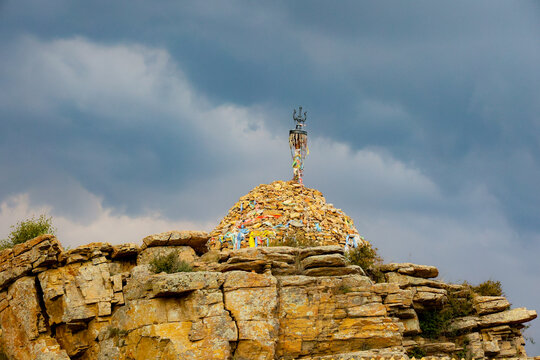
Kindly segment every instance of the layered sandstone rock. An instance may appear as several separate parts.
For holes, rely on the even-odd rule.
[[[445,305],[450,292],[459,292],[463,287],[432,279],[439,273],[435,267],[412,264],[388,264],[383,266],[388,282],[375,283],[365,276],[361,267],[346,264],[343,246],[322,246],[303,249],[287,247],[265,247],[205,252],[202,242],[210,237],[207,233],[174,231],[146,237],[141,248],[133,244],[115,246],[105,243],[94,243],[65,252],[54,236],[43,236],[0,253],[0,347],[10,359],[76,359],[81,360],[104,359],[313,359],[391,357],[406,356],[407,350],[418,347],[430,355],[449,356],[465,349],[474,358],[526,357],[520,330],[522,324],[535,318],[536,312],[521,308],[509,309],[504,297],[474,297],[472,314],[453,321],[455,336],[432,340],[423,338],[418,316]],[[192,265],[196,271],[170,274],[150,272],[149,264],[155,256],[172,253]]]
[[[406,264],[386,264],[381,267],[389,283],[397,285],[400,289],[412,292],[412,308],[415,314],[409,318],[410,314],[410,308],[404,313],[408,316],[403,318],[403,313],[395,312],[395,315],[401,318],[406,329],[403,344],[407,349],[419,348],[430,356],[447,356],[451,354],[465,354],[472,359],[495,358],[527,358],[524,346],[525,342],[520,331],[524,323],[537,318],[537,311],[520,308],[508,310],[510,304],[503,296],[480,296],[471,292],[467,285],[448,284],[432,278],[438,275],[436,268],[404,263]],[[445,333],[436,339],[422,337],[418,316],[439,311],[449,302],[450,293],[454,301],[468,302],[470,307],[470,314],[452,319],[449,323]]]

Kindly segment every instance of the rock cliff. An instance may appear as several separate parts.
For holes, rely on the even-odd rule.
[[[146,359],[348,359],[364,357],[407,357],[407,353],[419,352],[433,356],[468,355],[472,358],[526,358],[520,331],[524,323],[536,318],[536,311],[512,307],[504,297],[472,296],[471,311],[467,316],[452,319],[447,333],[431,338],[424,335],[418,318],[437,312],[450,300],[467,300],[463,285],[448,284],[435,279],[439,273],[435,267],[410,264],[387,264],[382,267],[386,281],[376,284],[366,276],[361,268],[347,263],[341,246],[325,246],[305,248],[281,247],[205,250],[210,235],[202,232],[174,231],[145,237],[141,247],[131,244],[113,246],[106,243],[95,243],[64,251],[55,236],[45,235],[0,252],[0,344],[2,352],[10,359],[22,360],[33,359]],[[195,272],[157,273],[150,271],[149,263],[154,257],[171,253],[191,264]]]

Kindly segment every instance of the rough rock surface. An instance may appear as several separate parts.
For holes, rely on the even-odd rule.
[[[208,233],[201,231],[170,231],[148,236],[143,239],[142,249],[158,246],[169,246],[173,245],[178,246],[189,246],[200,254],[207,252],[207,244],[209,237]]]
[[[474,300],[474,304],[476,312],[481,315],[486,314],[503,311],[510,307],[510,304],[507,299],[501,296],[477,296]]]
[[[522,324],[535,318],[536,312],[522,308],[508,309],[508,302],[502,297],[474,297],[471,315],[452,321],[457,336],[431,340],[423,337],[418,318],[425,312],[440,309],[446,302],[450,293],[459,293],[463,287],[429,279],[438,273],[435,267],[412,264],[388,264],[383,267],[388,282],[373,283],[359,267],[346,264],[342,246],[322,246],[303,249],[287,247],[266,247],[204,252],[203,240],[209,236],[201,232],[174,232],[151,235],[144,239],[142,248],[132,244],[115,246],[105,243],[94,243],[64,252],[56,238],[49,235],[39,237],[0,253],[0,350],[11,359],[145,360],[150,359],[300,359],[402,358],[409,349],[420,348],[431,356],[451,356],[465,350],[472,358],[526,358],[520,331]],[[168,274],[151,272],[148,265],[154,256],[166,255],[171,252],[192,264],[197,271]]]
[[[401,274],[408,275],[421,278],[434,278],[438,276],[438,269],[433,266],[421,265],[409,263],[391,263],[389,264],[383,264],[381,267],[381,271],[388,272],[397,272]]]

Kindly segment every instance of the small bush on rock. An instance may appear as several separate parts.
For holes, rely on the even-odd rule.
[[[421,359],[422,358],[426,356],[426,351],[421,348],[417,346],[415,346],[407,351],[407,355],[411,358]]]
[[[447,303],[445,307],[446,311],[449,313],[449,318],[453,319],[459,317],[467,316],[474,312],[473,299],[473,293],[470,289],[466,289],[459,291],[455,291],[449,290],[447,296]]]
[[[467,339],[466,338],[463,342],[462,346],[463,346],[461,350],[456,353],[456,357],[459,359],[471,359],[471,357],[469,353],[468,346],[470,343],[471,342]]]
[[[350,248],[345,254],[348,261],[352,265],[356,265],[360,266],[369,277],[376,282],[382,282],[385,280],[384,275],[379,268],[382,262],[382,258],[378,254],[377,249],[368,244],[364,244],[355,248]]]
[[[447,327],[449,321],[448,314],[442,311],[438,310],[430,310],[426,311],[420,312],[418,314],[420,328],[423,336],[430,339],[434,339],[439,337],[443,334]]]
[[[441,309],[435,309],[419,312],[418,314],[420,326],[423,335],[428,338],[437,338],[443,335],[454,337],[460,334],[448,331],[448,327],[452,320],[458,318],[466,316],[474,313],[473,299],[475,294],[485,296],[503,296],[501,284],[499,281],[488,280],[476,286],[473,286],[466,282],[463,283],[462,289],[458,290],[448,290],[447,300]]]
[[[423,335],[428,338],[434,339],[443,335],[456,336],[457,334],[448,331],[448,326],[453,319],[469,315],[474,311],[473,304],[473,293],[469,288],[465,287],[463,290],[449,290],[447,296],[447,300],[442,309],[436,309],[420,312],[418,314],[420,326]]]
[[[504,296],[504,291],[503,293],[501,282],[492,280],[488,280],[483,282],[476,286],[472,286],[472,290],[479,295],[486,296]]]
[[[287,230],[282,239],[273,238],[269,243],[270,246],[286,246],[299,248],[303,248],[319,246],[317,239],[307,236],[304,230],[292,227]]]
[[[370,244],[366,244],[354,248],[350,248],[346,253],[346,257],[350,264],[361,266],[364,270],[380,264],[382,260],[377,253],[378,248],[373,248]]]
[[[56,228],[52,224],[52,218],[42,214],[37,218],[33,217],[29,219],[19,222],[15,225],[11,226],[12,230],[8,236],[8,238],[0,240],[0,250],[11,248],[16,245],[23,243],[40,235],[47,234],[53,234],[56,232]]]
[[[526,342],[529,342],[530,344],[535,345],[536,343],[535,339],[527,334],[527,331],[530,327],[530,325],[524,325],[522,332],[522,335]]]
[[[188,263],[184,261],[179,259],[176,252],[172,252],[165,256],[158,256],[154,257],[150,264],[150,269],[155,273],[159,273],[163,272],[170,273],[185,272],[189,272],[193,271],[192,266]]]

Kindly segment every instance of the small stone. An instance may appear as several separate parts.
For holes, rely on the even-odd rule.
[[[420,286],[415,288],[416,292],[414,293],[413,302],[416,305],[420,305],[423,307],[427,306],[430,307],[441,306],[446,301],[447,295],[447,291],[443,289],[433,288],[425,286]]]
[[[114,292],[118,292],[122,291],[122,276],[121,274],[117,274],[113,276],[112,277],[113,286],[113,290]]]
[[[172,297],[183,294],[202,289],[217,289],[223,282],[223,277],[220,273],[212,272],[180,272],[182,273],[164,274],[159,274],[152,277],[151,282],[152,286],[151,297]]]
[[[383,304],[377,303],[369,303],[371,304],[359,305],[361,306],[350,307],[346,310],[349,317],[361,317],[382,316],[386,316],[387,314],[386,308]]]
[[[408,275],[416,277],[425,278],[434,278],[438,276],[438,270],[435,266],[421,265],[410,263],[391,263],[387,264],[383,264],[380,268],[381,271],[386,272],[397,272],[401,274]]]
[[[303,274],[309,276],[339,276],[348,275],[352,274],[363,275],[362,269],[358,266],[351,265],[344,267],[321,267],[308,269],[303,271]]]
[[[125,303],[124,298],[124,296],[122,292],[117,292],[119,293],[115,293],[112,300],[111,299],[111,303],[113,303],[117,305],[122,305]]]
[[[323,246],[311,247],[299,250],[299,256],[301,260],[305,259],[307,257],[322,255],[336,254],[340,254],[343,255],[344,251],[343,247],[339,246],[331,245],[329,246]]]
[[[227,291],[242,288],[248,288],[269,287],[269,286],[276,287],[277,281],[275,277],[262,274],[240,271],[233,271],[225,274],[225,280],[223,285],[223,289]]]
[[[410,318],[402,319],[402,323],[404,327],[404,335],[409,336],[414,336],[422,333],[420,326],[418,317],[413,317],[415,318]]]
[[[476,316],[467,316],[463,317],[452,320],[448,327],[450,331],[469,331],[477,327],[479,323],[479,318]]]
[[[439,343],[427,343],[423,345],[419,346],[424,350],[425,350],[427,354],[442,353],[450,353],[454,352],[456,348],[456,344],[451,342],[441,342]]]
[[[206,244],[209,238],[209,234],[203,231],[170,231],[148,236],[143,239],[143,244],[142,249],[158,246],[188,246],[192,248],[200,255],[201,255],[208,251]]]
[[[114,245],[113,247],[113,251],[111,255],[112,260],[113,259],[124,259],[135,258],[139,252],[140,251],[139,247],[135,244],[130,243],[127,243],[119,245]]]
[[[220,270],[221,272],[225,272],[237,270],[248,271],[254,271],[260,273],[264,271],[266,265],[266,261],[262,260],[254,260],[252,261],[240,262],[226,263],[221,265]]]
[[[311,256],[306,258],[302,260],[301,264],[304,269],[307,269],[319,267],[342,267],[346,266],[346,261],[344,256],[340,254],[328,254],[330,255],[325,255]]]
[[[518,324],[527,322],[535,319],[537,315],[536,311],[532,310],[528,310],[524,308],[516,308],[497,313],[480,316],[479,321],[479,326],[484,327],[489,327],[506,324]]]
[[[106,316],[111,315],[111,303],[109,302],[99,302],[98,305],[98,316]]]
[[[195,321],[197,322],[193,322],[190,330],[188,335],[188,339],[193,342],[198,341],[204,339],[206,331],[205,327],[202,321]]]
[[[474,306],[477,313],[481,315],[486,314],[498,312],[508,309],[510,307],[510,303],[508,301],[505,297],[489,296],[474,296]]]

